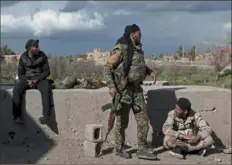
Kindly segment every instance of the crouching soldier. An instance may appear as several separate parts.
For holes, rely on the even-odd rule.
[[[199,113],[197,113],[191,109],[191,104],[189,100],[185,98],[181,98],[177,101],[176,105],[175,110],[170,111],[162,129],[163,133],[165,136],[163,142],[164,148],[166,149],[170,149],[170,154],[180,159],[184,159],[184,154],[192,153],[195,152],[203,156],[204,156],[207,150],[213,143],[213,139],[211,135],[212,134],[212,130],[205,120],[203,120]]]

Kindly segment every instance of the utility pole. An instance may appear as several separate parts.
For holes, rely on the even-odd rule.
[[[183,50],[182,48],[182,56],[185,57],[184,52],[184,46],[182,46]]]

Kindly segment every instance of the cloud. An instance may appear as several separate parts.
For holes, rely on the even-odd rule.
[[[225,23],[223,26],[226,30],[230,30],[231,32],[231,22],[227,22],[229,23]]]
[[[48,49],[52,49],[52,45],[56,40],[56,44],[64,46],[58,51],[69,51],[77,49],[83,52],[98,46],[102,48],[110,49],[115,42],[122,34],[126,25],[136,23],[141,27],[143,37],[142,38],[145,52],[158,52],[173,51],[179,44],[190,45],[202,42],[219,42],[223,40],[231,30],[231,1],[216,1],[212,2],[202,1],[181,1],[152,1],[148,2],[136,1],[132,2],[120,1],[35,1],[20,1],[19,3],[5,4],[1,8],[1,39],[7,41],[17,39],[19,43],[21,38],[24,43],[27,37],[38,36],[42,42],[44,38],[46,44],[50,45]],[[73,48],[69,45],[77,45],[80,47],[73,46]]]
[[[73,31],[84,30],[96,30],[101,29],[105,27],[103,17],[97,12],[88,12],[83,9],[78,11],[72,12],[61,12],[59,11],[65,7],[66,3],[62,3],[54,5],[51,4],[51,2],[36,2],[29,4],[23,3],[19,3],[14,5],[10,7],[3,8],[3,12],[1,14],[1,33],[5,33],[18,32],[25,33],[29,32],[36,36],[48,36],[57,32]],[[22,11],[21,15],[18,16],[16,11],[11,10],[18,8],[26,10],[15,10],[18,11]]]

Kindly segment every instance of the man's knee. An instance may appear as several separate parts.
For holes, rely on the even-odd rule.
[[[204,146],[204,147],[208,147],[212,145],[214,142],[213,137],[209,135],[210,136],[207,136],[204,140],[203,138]]]
[[[42,93],[46,93],[51,91],[51,86],[48,80],[44,79],[46,80],[42,80],[38,83],[38,87],[39,89]]]
[[[50,84],[48,80],[47,79],[39,81],[39,84],[45,88],[50,88],[51,85]]]

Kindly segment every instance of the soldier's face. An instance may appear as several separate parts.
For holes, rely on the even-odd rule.
[[[177,104],[175,108],[176,116],[179,118],[185,118],[186,114],[187,114],[187,110],[182,110]]]
[[[40,50],[39,45],[35,45],[37,46],[33,46],[31,49],[31,53],[34,55],[38,55]]]
[[[136,43],[140,43],[141,41],[141,36],[142,38],[141,31],[136,31],[138,32],[132,33],[132,36],[134,40]]]

